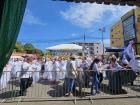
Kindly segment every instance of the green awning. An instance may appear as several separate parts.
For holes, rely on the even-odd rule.
[[[126,6],[124,5],[135,6],[140,6],[140,0],[52,0],[55,1],[63,1],[72,2],[81,3],[79,2],[86,3],[95,3],[102,4],[111,5],[109,4],[117,5],[121,5]]]

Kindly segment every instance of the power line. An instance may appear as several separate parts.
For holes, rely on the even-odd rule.
[[[66,42],[78,40],[82,40],[83,39],[83,35],[79,35],[81,36],[73,38],[69,37],[71,38],[58,39],[54,39],[44,40],[40,40],[26,39],[19,39],[18,41],[25,43],[49,43],[47,44],[51,43],[55,43],[58,42],[58,43],[62,42]],[[97,40],[97,39],[100,40],[102,39],[102,37],[98,37],[92,36],[94,34],[98,32],[99,32],[99,28],[91,32],[87,32],[85,33],[84,31],[84,42],[86,37],[86,39],[92,39],[90,38]],[[119,39],[121,38],[116,38],[104,37],[104,39]],[[102,27],[108,27],[114,24],[109,24]],[[88,35],[91,34],[92,33],[92,35]]]

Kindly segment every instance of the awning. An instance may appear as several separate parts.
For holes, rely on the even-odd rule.
[[[55,1],[63,1],[72,2],[81,3],[79,2],[88,3],[86,2],[92,3],[103,4],[103,3],[107,5],[113,4],[114,5],[119,5],[126,6],[124,5],[135,6],[140,6],[140,0],[52,0]]]
[[[82,46],[81,46],[74,44],[62,44],[58,45],[46,48],[46,50],[82,50]]]
[[[124,48],[112,47],[106,47],[106,52],[120,52],[124,51]]]

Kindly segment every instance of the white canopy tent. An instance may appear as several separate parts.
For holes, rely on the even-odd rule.
[[[74,44],[62,44],[58,45],[46,48],[46,50],[82,50],[82,46],[81,46]]]
[[[78,52],[82,52],[82,46],[81,46],[74,44],[60,44],[58,45],[46,48],[47,51],[51,51],[53,56],[69,56],[75,54],[76,56]]]

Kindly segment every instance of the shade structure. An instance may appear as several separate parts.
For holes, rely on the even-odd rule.
[[[85,2],[94,3],[102,4],[111,5],[109,4],[118,5],[123,5],[136,6],[140,6],[140,0],[52,0],[55,1],[62,1],[73,2],[80,3],[78,2],[87,3]]]
[[[74,44],[60,44],[58,45],[46,48],[46,50],[82,50],[82,46],[81,46]]]
[[[106,47],[106,52],[123,52],[124,50],[124,48],[111,47]]]

